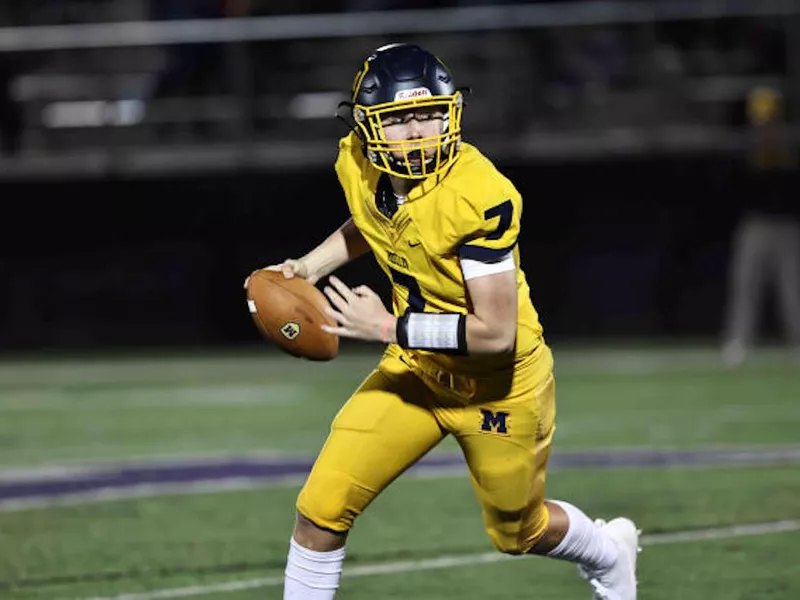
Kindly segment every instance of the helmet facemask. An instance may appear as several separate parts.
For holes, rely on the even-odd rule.
[[[366,155],[373,165],[379,170],[400,178],[409,179],[424,179],[432,175],[441,173],[451,166],[457,157],[461,142],[461,119],[463,107],[463,97],[460,90],[451,95],[429,96],[368,106],[356,104],[353,107],[353,116],[359,135],[362,139]],[[422,108],[436,108],[442,111],[442,131],[434,136],[422,138],[390,141],[386,139],[383,122],[389,114],[415,111]],[[417,164],[411,161],[416,157],[421,158]]]

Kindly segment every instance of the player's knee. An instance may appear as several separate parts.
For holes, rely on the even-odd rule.
[[[301,546],[312,551],[323,552],[328,552],[339,549],[346,543],[347,532],[341,532],[331,531],[320,527],[303,515],[302,513],[298,512],[292,538]]]
[[[337,472],[329,473],[319,473],[313,472],[299,494],[296,507],[299,512],[318,527],[336,532],[347,532],[352,526],[355,519],[361,512],[368,502],[363,496],[363,492],[346,474]]]
[[[521,547],[519,537],[517,533],[505,529],[497,528],[488,528],[487,532],[492,543],[497,550],[505,554],[512,555],[520,555],[525,553],[524,549]]]
[[[529,553],[534,546],[540,541],[547,531],[547,514],[544,506],[532,508],[527,508],[522,510],[505,512],[495,511],[491,516],[486,528],[488,536],[497,550],[505,554],[514,555],[521,555]]]

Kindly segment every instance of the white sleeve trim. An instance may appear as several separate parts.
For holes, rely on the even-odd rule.
[[[514,260],[513,249],[496,261],[490,262],[484,262],[472,259],[463,258],[459,260],[465,281],[479,277],[501,273],[513,270],[517,267]]]

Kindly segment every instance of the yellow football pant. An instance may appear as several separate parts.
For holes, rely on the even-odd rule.
[[[448,435],[453,433],[462,448],[476,494],[482,506],[484,522],[489,537],[499,550],[513,554],[527,553],[543,535],[548,525],[548,513],[544,506],[546,467],[554,429],[555,405],[555,383],[552,373],[552,354],[543,342],[534,356],[492,379],[475,380],[443,374],[412,353],[391,345],[375,370],[366,378],[333,420],[331,431],[297,500],[297,511],[322,528],[343,532],[349,530],[355,519],[383,489]]]

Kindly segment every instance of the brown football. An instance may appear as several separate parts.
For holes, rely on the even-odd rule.
[[[339,338],[322,330],[320,325],[325,324],[336,326],[336,322],[323,311],[328,304],[327,299],[319,289],[301,277],[286,278],[279,271],[258,270],[251,274],[247,284],[247,302],[252,317],[258,329],[263,335],[289,354],[315,361],[324,361],[331,360],[337,356],[339,348]]]

